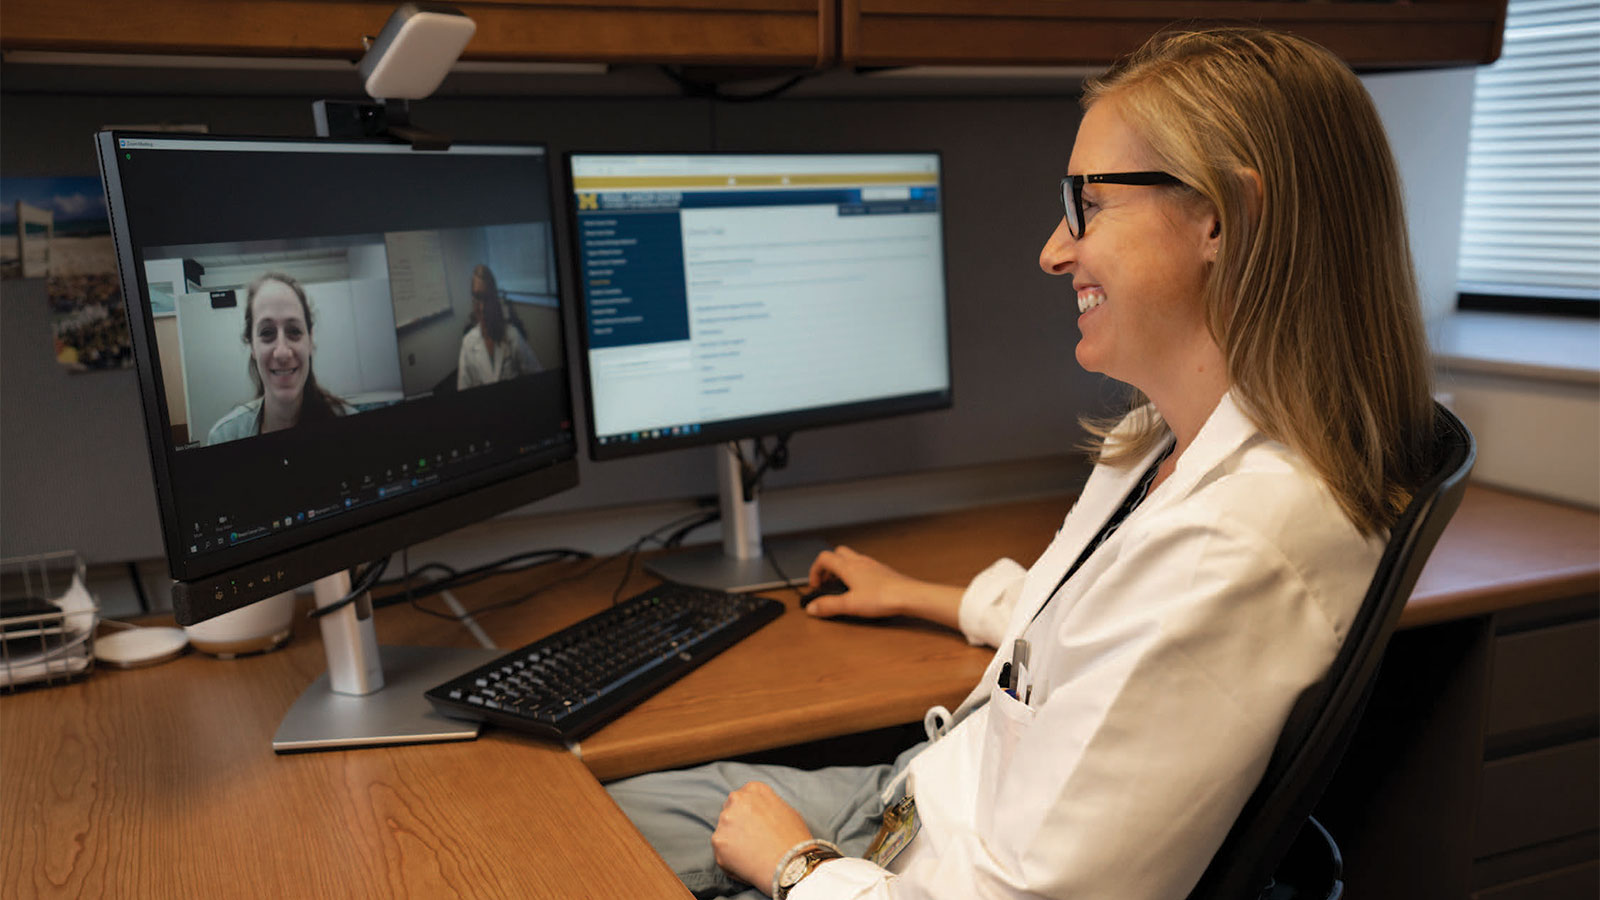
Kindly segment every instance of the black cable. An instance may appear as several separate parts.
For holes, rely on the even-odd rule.
[[[611,600],[613,607],[619,603],[621,592],[630,578],[638,555],[648,541],[654,539],[663,549],[677,546],[686,535],[696,529],[721,518],[720,510],[699,514],[691,521],[664,539],[654,538],[671,525],[663,526],[635,541],[628,549],[623,573],[613,590]]]
[[[631,576],[632,570],[638,554],[648,542],[654,541],[663,546],[668,545],[659,537],[660,533],[683,523],[686,518],[693,524],[704,518],[707,514],[698,512],[687,516],[678,518],[642,536],[631,544],[625,551],[627,555],[623,574],[612,593],[611,603],[614,607],[619,601],[621,591]]]
[[[433,595],[473,584],[495,575],[516,573],[566,559],[587,559],[593,557],[589,552],[566,548],[549,548],[516,554],[462,571],[458,571],[443,563],[429,563],[415,570],[407,570],[403,579],[396,579],[378,583],[380,587],[392,587],[404,584],[406,596],[393,595],[378,602],[374,608],[381,608],[409,601],[415,607],[415,600],[424,599]],[[447,576],[426,583],[425,589],[418,591],[413,588],[412,581],[417,576],[434,569],[445,571]],[[524,560],[533,560],[524,565],[509,567],[509,565]]]
[[[127,565],[129,573],[139,606],[143,613],[147,614],[151,612],[149,600],[143,586],[136,562],[129,561]]]
[[[783,433],[775,436],[773,449],[768,451],[764,439],[757,439],[754,444],[758,464],[753,464],[744,458],[742,450],[736,450],[735,454],[738,460],[741,474],[742,495],[744,502],[749,503],[754,499],[759,490],[763,478],[768,471],[782,469],[787,466],[789,457],[787,444],[791,433]]]
[[[517,605],[557,586],[587,577],[625,555],[637,553],[637,548],[652,541],[660,542],[659,533],[681,526],[686,522],[704,517],[706,513],[701,510],[676,518],[648,532],[615,553],[596,559],[590,554],[585,554],[586,558],[595,559],[594,563],[578,571],[552,580],[518,596],[469,610],[459,615],[430,609],[419,604],[413,604],[420,612],[440,619],[459,622],[491,612]],[[624,579],[631,574],[631,562]]]
[[[323,607],[313,608],[308,614],[308,618],[315,619],[334,613],[353,603],[371,589],[388,565],[390,557],[386,555],[368,565],[367,569],[355,578],[352,588],[342,599]]]
[[[636,542],[632,546],[626,557],[623,573],[614,587],[611,597],[611,605],[615,606],[619,603],[621,591],[630,578],[636,558],[642,546],[642,542]]]
[[[718,521],[721,517],[721,510],[711,510],[698,519],[680,528],[662,542],[664,548],[680,547],[687,535],[700,528]]]
[[[413,574],[409,566],[409,552],[407,547],[402,553],[403,574],[405,579],[403,597],[405,601],[410,607],[418,612],[439,617],[443,615],[421,605],[421,600],[434,594],[441,593],[444,589],[433,590],[423,595],[414,595],[412,587],[412,578]],[[447,569],[453,572],[454,570],[441,564],[428,564],[418,571],[422,571],[435,566]]]
[[[431,581],[424,580],[420,588],[415,586],[416,576],[429,567],[438,567],[433,563],[411,572],[404,584],[399,580],[386,581],[383,586],[401,586],[404,590],[375,601],[374,608],[385,608],[406,602],[420,611],[431,614],[433,612],[420,606],[419,602],[430,597],[467,586],[497,575],[519,573],[544,565],[572,558],[589,559],[591,554],[574,551],[544,551],[548,556],[525,565],[509,568],[497,568],[465,573],[459,577],[443,578]]]
[[[434,569],[441,570],[446,573],[445,578],[455,578],[460,574],[457,570],[447,564],[438,562],[429,562],[414,570],[407,570],[406,576],[417,576]],[[392,579],[379,583],[380,587],[389,586],[399,584],[401,579]],[[403,550],[403,554],[407,552]]]
[[[741,475],[743,498],[747,503],[752,501],[760,489],[762,480],[768,471],[783,469],[787,466],[789,459],[788,443],[791,433],[782,433],[775,436],[773,448],[769,451],[766,447],[765,439],[756,439],[755,450],[760,465],[752,466],[744,457],[742,451],[737,452]],[[793,583],[777,562],[776,556],[767,550],[767,543],[762,541],[762,556],[771,566],[785,586],[794,591],[797,597],[803,596],[798,585]]]
[[[411,576],[420,575],[430,570],[440,570],[447,574],[441,581],[458,579],[469,580],[478,580],[487,575],[492,574],[506,566],[527,559],[535,559],[535,562],[524,568],[542,564],[547,556],[588,558],[593,554],[568,548],[548,548],[518,553],[462,571],[442,562],[431,562],[409,572]],[[379,583],[380,588],[400,584],[401,578]],[[519,571],[520,569],[508,569],[507,571]]]
[[[786,587],[795,593],[796,597],[800,598],[804,596],[798,583],[792,581],[781,568],[775,555],[768,550],[765,540],[762,546],[763,556],[771,566],[782,582],[782,587]]]

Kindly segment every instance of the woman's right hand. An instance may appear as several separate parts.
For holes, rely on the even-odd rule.
[[[909,614],[955,628],[963,588],[927,582],[911,578],[876,560],[843,545],[819,554],[809,570],[809,586],[814,589],[831,577],[836,577],[849,588],[843,593],[819,596],[806,605],[806,613],[820,617],[847,615],[870,619]]]

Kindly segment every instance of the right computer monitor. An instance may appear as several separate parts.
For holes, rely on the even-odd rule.
[[[602,460],[699,444],[721,443],[724,551],[676,569],[680,557],[653,566],[668,577],[722,589],[754,588],[803,578],[817,544],[790,551],[775,543],[762,548],[754,500],[742,486],[735,442],[807,428],[947,407],[952,402],[939,154],[926,153],[670,154],[570,153],[567,157],[578,283],[583,294],[580,317],[591,457]]]

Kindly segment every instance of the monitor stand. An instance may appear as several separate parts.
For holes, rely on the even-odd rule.
[[[320,619],[328,669],[299,696],[287,713],[273,739],[273,749],[279,753],[476,739],[481,724],[441,716],[424,697],[424,692],[499,656],[502,650],[406,646],[377,646],[370,595],[364,594],[360,599]],[[348,570],[314,581],[314,592],[319,609],[336,602],[349,593],[351,582]]]
[[[754,492],[745,500],[743,469],[740,463],[740,445],[746,454],[753,450],[753,441],[718,445],[716,449],[723,540],[720,548],[714,545],[673,552],[651,560],[645,568],[668,581],[738,593],[806,583],[813,560],[829,545],[818,537],[807,536],[762,540],[759,517],[759,499]]]

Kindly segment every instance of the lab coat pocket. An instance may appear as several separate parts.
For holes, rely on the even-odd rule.
[[[981,756],[979,792],[977,808],[979,833],[994,834],[993,819],[1004,806],[1001,800],[1002,793],[1007,787],[1008,778],[1015,777],[1014,754],[1033,722],[1036,711],[999,687],[993,687],[988,705],[987,730]]]

